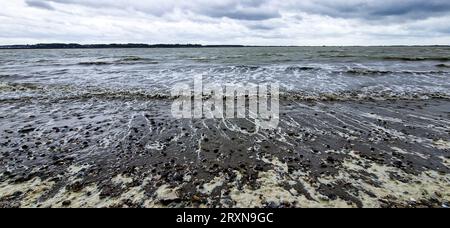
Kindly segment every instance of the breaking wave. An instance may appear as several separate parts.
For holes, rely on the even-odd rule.
[[[310,71],[315,70],[319,70],[320,68],[305,66],[290,66],[286,68],[285,72],[290,73],[297,72]]]
[[[25,93],[22,98],[26,100],[30,100],[38,98],[50,101],[65,100],[82,100],[87,99],[110,100],[172,100],[180,96],[172,96],[165,90],[152,91],[139,89],[101,88],[87,87],[89,88],[82,88],[60,85],[43,85],[27,83],[0,83],[0,92],[32,92],[33,97],[29,97],[30,93]],[[353,101],[376,100],[417,100],[440,99],[450,99],[450,93],[443,91],[403,91],[370,89],[366,89],[337,91],[331,92],[299,91],[294,91],[280,90],[280,101]],[[20,97],[14,97],[14,100],[20,100]],[[3,98],[2,101],[8,100],[8,98]]]

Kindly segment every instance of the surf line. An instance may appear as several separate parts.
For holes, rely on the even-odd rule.
[[[185,212],[184,211],[182,215],[177,215],[177,219],[176,222],[179,223],[200,223],[206,226],[208,225],[211,217],[211,215],[192,215],[188,214]]]

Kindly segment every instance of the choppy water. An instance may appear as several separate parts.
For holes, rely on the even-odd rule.
[[[27,97],[36,97],[83,96],[94,93],[102,93],[107,95],[160,96],[169,95],[170,89],[174,84],[191,82],[194,76],[202,75],[207,83],[254,83],[277,82],[281,84],[282,91],[298,98],[306,98],[311,99],[327,97],[340,98],[407,98],[418,99],[450,95],[450,47],[304,47],[262,48],[249,48],[164,49],[101,49],[79,50],[0,50],[0,99],[19,99]]]

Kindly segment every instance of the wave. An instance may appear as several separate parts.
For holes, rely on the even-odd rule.
[[[328,54],[320,54],[319,57],[326,58],[360,58],[364,57],[365,58],[369,56],[362,56],[346,54],[339,54],[335,55],[331,54],[332,55]]]
[[[92,62],[82,62],[78,63],[78,65],[89,66],[96,66],[107,65],[111,65],[114,63],[108,62],[98,61],[94,61]]]
[[[375,70],[365,69],[351,69],[343,72],[347,73],[345,74],[356,75],[365,75],[363,76],[370,75],[385,75],[392,74],[395,72],[391,71]]]
[[[418,71],[402,70],[398,71],[384,70],[373,69],[359,68],[350,68],[352,69],[336,70],[329,73],[338,74],[344,74],[358,76],[374,76],[393,75],[397,74],[416,75],[437,75],[450,74],[450,71],[438,71],[440,70],[432,71]],[[244,72],[250,72],[270,70],[270,67],[255,66],[249,65],[239,65],[235,66],[216,68],[214,72],[221,72],[219,73],[228,72],[237,72],[235,71]],[[293,73],[310,72],[325,70],[327,70],[321,67],[303,66],[288,66],[280,69],[289,74]]]
[[[62,101],[87,100],[91,99],[106,100],[122,100],[126,101],[131,100],[160,100],[169,102],[181,96],[172,96],[163,90],[159,91],[152,91],[129,88],[122,89],[118,88],[81,88],[72,86],[60,85],[44,85],[28,83],[0,83],[0,92],[6,92],[6,97],[0,97],[0,101],[8,101],[27,100],[32,101],[37,99],[44,100],[49,102]],[[327,101],[331,102],[348,101],[371,101],[394,100],[419,100],[442,99],[450,99],[450,95],[448,92],[432,91],[400,91],[369,89],[361,89],[359,90],[351,90],[328,92],[300,91],[288,91],[284,90],[280,91],[280,100],[288,102],[291,101]],[[12,92],[16,95],[12,98],[8,97],[8,92]],[[204,99],[210,98],[205,95]],[[192,96],[185,98],[188,99],[192,98]]]
[[[143,61],[148,59],[136,56],[126,56],[124,57],[119,61],[131,61],[129,62],[138,61]]]
[[[346,54],[332,55],[328,55],[322,54],[318,56],[320,57],[331,58],[357,58],[362,59],[360,58],[375,59],[379,59],[389,61],[404,61],[408,62],[431,61],[445,62],[450,61],[450,57],[445,56],[441,57],[436,57],[432,56],[426,57],[419,57],[399,56],[379,56],[359,55]]]
[[[87,66],[97,66],[116,65],[123,65],[142,64],[150,64],[152,65],[159,64],[159,62],[152,60],[138,57],[134,58],[128,57],[130,58],[125,58],[117,60],[106,62],[108,61],[98,61],[86,62],[82,62],[78,63],[78,65]]]
[[[450,61],[450,57],[408,57],[390,56],[386,56],[381,58],[384,60],[401,61],[439,61],[443,62]]]
[[[242,73],[243,72],[253,72],[261,70],[265,70],[265,68],[260,66],[244,65],[239,65],[235,66],[221,67],[215,69],[214,71],[217,72],[222,72],[220,73],[228,72],[232,73],[237,71]]]
[[[49,59],[40,59],[33,62],[36,63],[49,63],[53,61]]]
[[[43,75],[62,75],[67,73],[70,71],[67,69],[62,69],[58,70],[54,70],[49,72],[41,72],[38,74]]]
[[[234,74],[247,73],[252,72],[263,71],[267,70],[267,68],[259,66],[243,65],[238,65],[236,66],[226,66],[214,67],[211,69],[212,73],[216,73],[225,74],[223,73],[230,74]]]
[[[156,100],[154,99],[161,100],[168,100],[177,98],[168,94],[158,93],[154,93],[142,91],[89,91],[91,92],[86,92],[75,94],[71,94],[64,96],[58,98],[58,100],[72,100],[87,99],[91,99],[96,98],[94,99],[113,100]]]
[[[450,99],[449,94],[438,92],[425,92],[421,93],[409,92],[405,93],[391,92],[370,92],[361,90],[359,91],[346,91],[326,93],[296,92],[280,92],[279,97],[281,101],[327,101],[331,102],[356,101],[377,101],[400,100],[419,100],[442,99]],[[120,100],[165,100],[169,101],[184,97],[178,96],[171,96],[170,94],[158,93],[153,93],[145,91],[100,91],[98,92],[90,92],[79,94],[66,96],[59,98],[65,100],[89,99]],[[195,96],[187,96],[183,99],[193,99]],[[212,97],[204,95],[203,99],[206,100]],[[248,99],[247,95],[243,96]],[[228,99],[225,95],[223,98]]]
[[[160,63],[152,59],[142,57],[134,56],[127,56],[123,58],[114,62],[117,64],[121,64],[138,63],[152,64],[156,64]]]
[[[17,74],[11,74],[13,75],[7,74],[5,75],[0,75],[0,79],[11,79],[20,78],[21,76]],[[1,83],[0,85],[1,87]]]
[[[436,66],[436,67],[441,68],[450,68],[450,65],[444,64],[439,64],[437,65]]]
[[[450,72],[442,71],[406,71],[408,70],[400,71],[379,70],[368,69],[363,69],[357,68],[344,71],[338,71],[334,73],[345,73],[351,75],[362,76],[379,75],[377,76],[390,75],[398,74],[419,75],[435,75],[450,74]]]
[[[239,59],[245,57],[244,55],[234,55],[232,56],[227,56],[224,58],[229,59]]]
[[[183,60],[190,60],[195,62],[206,63],[214,61],[219,59],[219,57],[215,56],[200,56],[186,55],[182,55],[178,57],[180,58],[178,59]]]
[[[297,72],[308,71],[317,70],[318,68],[306,66],[290,66],[285,69],[285,72],[291,73],[293,72]]]
[[[351,91],[345,91],[325,93],[296,92],[287,92],[280,94],[280,100],[310,101],[364,101],[369,100],[367,101],[400,100],[419,100],[442,99],[450,99],[450,95],[445,93],[439,92],[388,92],[382,91],[378,92],[372,91],[353,90]]]
[[[19,91],[25,91],[38,90],[42,90],[45,88],[42,86],[37,84],[29,83],[11,83],[4,82],[0,83],[0,91],[14,91],[12,92]]]
[[[257,54],[254,56],[261,57],[281,57],[285,56],[285,54],[279,53],[260,53],[262,54]]]
[[[244,70],[255,71],[260,69],[262,68],[258,66],[244,65],[243,65],[234,66],[238,69],[242,69]]]
[[[43,99],[51,101],[68,100],[98,99],[105,100],[131,100],[129,99],[138,100],[163,99],[175,99],[171,95],[162,93],[147,91],[135,90],[129,90],[101,88],[77,88],[72,86],[60,85],[45,85],[29,83],[0,83],[0,92],[15,92],[13,93],[22,92],[24,96],[15,96],[14,99],[7,98],[6,100],[28,100],[37,99],[41,100]],[[0,101],[5,101],[5,97],[0,97]],[[34,94],[34,96],[30,97],[30,93]]]

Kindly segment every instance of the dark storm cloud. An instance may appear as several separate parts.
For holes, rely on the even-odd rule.
[[[48,3],[44,1],[34,0],[27,0],[25,1],[28,6],[38,8],[49,10],[54,10],[54,8]]]

